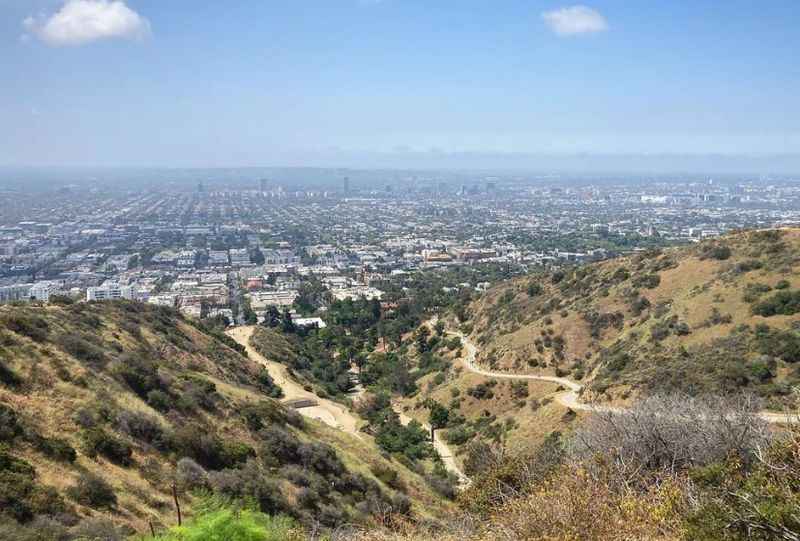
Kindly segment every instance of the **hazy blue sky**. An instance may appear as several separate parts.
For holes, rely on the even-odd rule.
[[[139,0],[0,0],[0,164],[240,165],[298,164],[325,165],[326,156],[364,152],[461,151],[555,153],[800,153],[800,4],[797,0],[733,1],[677,0],[644,2],[633,0],[600,1],[583,4],[513,0],[238,0],[225,1]]]

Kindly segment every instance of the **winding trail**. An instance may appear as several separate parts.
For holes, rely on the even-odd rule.
[[[284,394],[283,402],[301,399],[313,400],[318,405],[309,407],[297,409],[300,414],[306,417],[318,420],[334,428],[341,430],[358,438],[362,438],[360,431],[361,419],[344,406],[328,399],[320,398],[312,392],[307,391],[298,383],[290,377],[287,369],[284,365],[267,359],[251,346],[250,339],[256,328],[255,326],[240,326],[228,330],[227,334],[246,349],[249,358],[263,365],[275,382],[282,390]]]
[[[283,402],[306,399],[315,401],[318,405],[296,409],[303,416],[318,420],[336,429],[341,430],[358,438],[363,439],[360,428],[363,423],[360,417],[341,404],[328,399],[321,398],[311,392],[307,391],[298,383],[291,378],[286,367],[281,364],[267,359],[252,347],[250,340],[256,328],[255,326],[239,326],[228,330],[227,334],[245,348],[250,359],[254,360],[265,367],[274,381],[283,391],[284,395]],[[446,469],[457,477],[461,488],[467,487],[471,481],[459,467],[450,448],[436,433],[433,443],[434,447],[442,459]],[[404,426],[410,423],[412,419],[401,411],[398,405],[394,404],[392,406]],[[431,427],[424,423],[420,423],[429,432]]]
[[[447,329],[445,333],[460,338],[466,354],[463,358],[464,365],[470,372],[497,379],[530,380],[542,381],[560,384],[568,390],[555,395],[556,401],[563,406],[576,411],[609,412],[621,412],[625,409],[598,405],[582,402],[580,398],[581,385],[568,379],[560,377],[510,373],[489,371],[480,367],[476,362],[478,348],[463,332]],[[800,422],[800,415],[796,413],[781,413],[766,411],[761,411],[757,415],[765,421],[772,424],[787,424]],[[435,325],[435,318],[428,323]]]
[[[463,489],[468,487],[471,483],[471,479],[460,469],[450,448],[446,442],[442,439],[439,432],[434,432],[434,438],[433,445],[440,457],[446,469],[457,476],[459,488]],[[401,411],[397,405],[393,404],[393,409],[397,412],[400,422],[405,426],[409,424],[413,419]],[[426,431],[430,432],[430,426],[426,423],[418,421]]]

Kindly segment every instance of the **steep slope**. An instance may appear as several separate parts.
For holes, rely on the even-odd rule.
[[[266,327],[239,327],[231,330],[227,333],[245,347],[252,358],[262,363],[285,392],[285,398],[290,401],[308,402],[315,405],[298,410],[304,416],[317,419],[330,426],[360,438],[366,438],[367,421],[342,404],[324,397],[325,393],[319,387],[313,393],[313,385],[309,382],[302,384],[295,379],[300,375],[295,371],[290,369],[292,365],[291,359],[299,356],[295,345],[284,335]],[[446,470],[452,473],[462,487],[469,485],[469,480],[454,459],[452,450],[437,433],[432,443],[434,448],[439,455]],[[392,406],[399,415],[399,421],[404,425],[408,425],[412,420],[394,403]],[[357,402],[365,393],[361,392],[350,395],[351,402]],[[416,419],[426,431],[430,432],[430,427],[423,419]]]
[[[341,430],[355,437],[362,437],[358,427],[364,422],[342,405],[325,398],[321,398],[312,392],[305,389],[290,376],[286,366],[266,358],[252,345],[254,335],[262,337],[255,343],[277,342],[284,338],[274,333],[268,333],[268,329],[252,326],[232,328],[227,334],[244,347],[249,357],[266,367],[276,383],[282,390],[286,401],[307,401],[316,404],[299,410],[303,416],[318,420],[333,428]]]
[[[467,309],[470,319],[461,326],[479,346],[478,365],[498,371],[566,377],[584,384],[584,398],[621,403],[636,395],[675,391],[725,394],[744,390],[757,393],[774,409],[799,406],[791,389],[800,379],[797,368],[800,361],[800,278],[797,263],[800,258],[800,229],[740,232],[688,247],[645,252],[592,265],[554,271],[499,284]]]
[[[175,311],[128,302],[65,304],[45,306],[0,306],[0,529],[7,532],[19,529],[83,532],[115,527],[143,533],[152,525],[157,531],[176,522],[173,485],[184,512],[190,514],[197,489],[229,497],[252,499],[263,512],[290,514],[305,524],[333,526],[347,522],[373,523],[391,514],[432,517],[448,507],[420,477],[378,455],[373,444],[299,415],[276,400],[282,393],[263,366],[242,354],[245,350],[222,332],[183,318]]]

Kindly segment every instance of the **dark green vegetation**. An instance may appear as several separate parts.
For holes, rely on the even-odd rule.
[[[778,315],[793,315],[800,312],[800,291],[779,291],[779,292],[753,305],[753,313],[761,316],[768,317]]]
[[[243,356],[213,324],[187,320],[173,310],[126,302],[1,307],[0,313],[0,530],[33,533],[45,522],[69,540],[86,531],[145,532],[150,521],[158,531],[174,523],[173,485],[186,513],[191,513],[198,493],[210,493],[231,502],[246,501],[258,512],[289,515],[300,523],[331,528],[344,523],[368,523],[384,512],[411,515],[412,497],[420,496],[418,485],[393,488],[371,473],[370,466],[389,473],[394,467],[376,454],[367,443],[351,442],[343,449],[325,441],[325,431],[272,399],[281,393],[263,367]]]
[[[267,358],[285,364],[301,382],[321,396],[347,400],[346,395],[358,381],[368,393],[356,404],[356,409],[369,424],[367,428],[383,451],[398,459],[410,469],[424,475],[435,490],[450,497],[454,495],[454,479],[449,476],[429,442],[430,433],[415,421],[405,426],[391,407],[390,396],[411,397],[418,392],[418,380],[431,373],[444,375],[451,363],[443,357],[460,349],[460,340],[445,338],[443,324],[432,332],[425,326],[417,328],[431,307],[431,299],[415,293],[398,302],[381,303],[376,300],[334,301],[323,315],[328,327],[321,329],[285,329],[278,318],[267,318],[265,327],[258,330],[252,340],[254,347]],[[460,306],[457,296],[451,295],[445,301],[449,307]],[[440,422],[444,415],[440,410],[435,419],[440,429],[446,424]]]
[[[628,384],[654,392],[683,392],[695,395],[707,393],[720,394],[733,394],[745,389],[752,391],[765,398],[775,400],[774,405],[779,408],[781,397],[789,397],[792,393],[792,387],[800,383],[800,367],[794,367],[795,363],[800,362],[800,334],[792,330],[777,330],[761,323],[753,329],[744,325],[734,328],[728,336],[714,339],[709,343],[687,347],[677,352],[668,350],[656,350],[646,360],[634,358],[623,343],[602,352],[603,366],[593,382],[592,391],[601,392],[611,384]],[[778,377],[779,365],[792,367],[784,376]]]

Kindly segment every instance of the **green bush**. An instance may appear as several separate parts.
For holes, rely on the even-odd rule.
[[[4,384],[10,387],[18,387],[22,383],[22,379],[12,369],[8,367],[2,359],[0,359],[0,383]]]
[[[445,438],[448,443],[452,445],[463,445],[475,436],[475,431],[465,425],[461,425],[446,431]]]
[[[541,294],[543,290],[540,284],[536,283],[537,282],[533,282],[528,285],[527,289],[527,293],[529,297],[533,297],[537,296]]]
[[[20,314],[9,314],[0,319],[0,323],[4,324],[6,328],[19,335],[25,336],[37,342],[43,342],[47,339],[49,326],[46,320],[37,316],[31,316]]]
[[[274,402],[263,401],[258,403],[246,404],[241,408],[241,412],[249,429],[256,432],[269,425],[274,423],[281,424],[287,422],[289,416],[282,406]]]
[[[748,259],[737,264],[734,269],[736,273],[744,273],[763,268],[763,264],[760,260],[754,259]]]
[[[151,445],[160,450],[168,450],[170,443],[164,428],[158,419],[144,413],[124,410],[122,410],[117,415],[115,422],[117,430],[147,444]]]
[[[629,271],[625,267],[620,267],[614,272],[611,278],[613,282],[619,283],[629,279],[630,275]]]
[[[780,358],[787,362],[794,363],[800,362],[800,334],[794,331],[770,330],[759,330],[756,335],[757,347],[758,351],[764,354]]]
[[[98,454],[117,464],[124,466],[129,466],[133,463],[131,446],[120,439],[106,432],[100,428],[91,428],[83,432],[84,449],[85,453],[91,458],[95,458]]]
[[[754,282],[746,284],[744,291],[743,300],[750,303],[754,302],[760,298],[763,294],[768,292],[772,290],[770,286],[766,284]]]
[[[405,492],[406,487],[396,470],[381,463],[370,466],[370,470],[373,474],[378,479],[388,486],[399,491]]]
[[[147,393],[147,403],[156,410],[163,412],[169,411],[173,402],[166,393],[160,390],[152,390]]]
[[[31,438],[35,448],[47,456],[55,460],[64,462],[73,463],[77,458],[77,452],[67,441],[59,438],[47,438],[36,435]]]
[[[650,302],[647,298],[642,296],[638,296],[632,301],[631,306],[631,310],[634,315],[637,316],[641,315],[642,312],[651,306]]]
[[[705,259],[726,260],[730,258],[732,254],[731,250],[728,246],[720,245],[705,245],[701,253],[701,259]]]
[[[769,317],[777,315],[793,315],[800,312],[800,290],[792,291],[787,291],[783,290],[776,293],[770,297],[754,305],[752,309],[753,313],[764,317]]]
[[[63,350],[77,359],[85,362],[91,366],[96,368],[100,368],[104,367],[108,360],[103,350],[86,339],[74,334],[67,334],[59,336],[57,343]]]
[[[176,430],[172,444],[178,455],[191,458],[208,470],[221,470],[225,468],[234,467],[247,461],[248,458],[255,456],[255,451],[245,443],[234,441],[224,440],[215,434],[209,432],[207,428],[194,424],[188,424]]]
[[[97,509],[113,507],[117,503],[117,499],[113,489],[108,483],[98,476],[87,472],[80,475],[76,484],[68,489],[68,495],[77,502],[83,505]]]
[[[276,384],[266,369],[262,367],[259,372],[257,379],[259,385],[268,397],[279,399],[284,396],[282,389]]]
[[[38,514],[55,514],[65,511],[65,506],[63,501],[54,489],[42,486],[36,482],[34,469],[29,463],[10,454],[9,450],[5,445],[0,445],[0,516],[6,516],[23,523],[30,521]]]
[[[270,516],[250,508],[238,509],[231,506],[217,504],[213,504],[196,516],[185,525],[173,527],[166,533],[156,537],[154,541],[300,541],[302,537],[293,520],[285,516]]]
[[[396,418],[390,417],[378,427],[376,434],[376,442],[380,448],[390,453],[402,454],[411,461],[433,456],[435,452],[428,441],[429,433],[416,420],[403,427]]]
[[[566,273],[562,270],[557,270],[552,273],[551,277],[551,281],[553,284],[557,284],[563,281],[563,280],[566,276]]]
[[[7,405],[0,403],[0,442],[11,442],[23,433],[23,428],[18,419],[16,412]]]
[[[797,428],[791,428],[789,437],[775,439],[772,444],[762,451],[763,460],[756,461],[751,465],[743,467],[741,461],[733,459],[691,470],[690,476],[696,489],[693,498],[695,503],[685,517],[687,539],[702,539],[712,541],[787,539],[796,539],[800,528],[796,511],[800,503],[800,492],[798,488],[800,470]]]
[[[517,381],[511,383],[512,395],[514,398],[521,399],[527,398],[529,395],[529,386],[527,381]]]
[[[64,306],[68,306],[72,305],[76,302],[73,298],[66,295],[51,295],[48,301],[51,305]]]
[[[125,354],[115,363],[112,371],[115,376],[120,379],[134,392],[139,396],[143,398],[147,397],[150,392],[154,390],[160,390],[160,381],[158,376],[157,367],[155,362],[141,355]]]
[[[635,287],[643,287],[648,289],[652,289],[658,287],[661,281],[660,275],[655,273],[651,273],[636,278],[633,283]]]
[[[492,389],[494,386],[489,383],[491,382],[484,382],[472,387],[467,390],[467,394],[479,400],[485,400],[494,398],[494,393]]]

